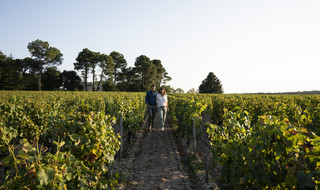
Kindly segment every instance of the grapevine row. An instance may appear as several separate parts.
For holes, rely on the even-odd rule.
[[[191,137],[191,132],[192,120],[200,124],[204,114],[210,115],[213,122],[208,127],[207,131],[212,148],[212,154],[214,158],[214,165],[219,164],[222,168],[220,178],[218,179],[219,185],[222,189],[306,189],[317,189],[320,185],[320,139],[319,135],[320,129],[320,96],[275,96],[241,95],[189,95],[185,96],[177,95],[171,95],[171,113],[178,124],[180,130],[183,130],[187,137]]]
[[[2,91],[0,95],[0,128],[1,132],[0,149],[1,164],[6,168],[6,174],[2,181],[1,187],[7,189],[18,189],[22,187],[26,189],[63,189],[67,188],[92,189],[105,189],[114,187],[117,183],[116,176],[112,177],[107,172],[120,145],[119,136],[114,129],[116,121],[121,114],[124,119],[124,130],[134,132],[141,127],[145,112],[144,95],[137,93],[106,93],[98,92],[94,93],[78,92],[8,92]]]

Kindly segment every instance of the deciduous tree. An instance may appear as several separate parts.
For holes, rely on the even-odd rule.
[[[184,93],[184,90],[180,88],[175,89],[173,92],[176,93]]]

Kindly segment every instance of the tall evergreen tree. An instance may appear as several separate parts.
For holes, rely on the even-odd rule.
[[[60,76],[64,90],[72,91],[79,90],[77,91],[82,91],[83,87],[81,83],[81,79],[75,71],[66,71],[64,70],[61,74]]]
[[[135,81],[138,85],[133,85],[139,87],[134,91],[145,91],[149,89],[151,84],[155,84],[159,87],[166,84],[166,82],[171,80],[171,77],[168,76],[168,74],[165,69],[161,63],[161,61],[156,59],[154,60],[150,60],[147,56],[143,55],[140,56],[136,58],[135,66],[130,73],[132,75],[131,79]],[[130,85],[128,85],[132,87],[134,86]]]
[[[61,74],[59,70],[56,69],[58,68],[52,67],[47,67],[43,74],[42,80],[43,86],[43,90],[50,91],[59,90],[62,85],[62,83],[60,75]]]
[[[74,63],[74,69],[82,72],[84,77],[84,81],[85,91],[87,91],[88,76],[90,67],[91,67],[91,64],[93,52],[88,49],[87,47],[80,52],[79,53],[76,59],[76,61],[78,62]]]
[[[101,62],[101,54],[98,52],[91,52],[90,62],[90,66],[92,73],[92,91],[95,91],[96,90],[95,87],[96,72],[96,68],[99,62]]]
[[[213,72],[210,72],[207,77],[203,80],[201,85],[199,87],[199,93],[211,93],[222,94],[223,92],[223,90],[222,85],[220,81]]]
[[[151,61],[155,65],[157,70],[156,75],[156,79],[155,83],[159,88],[163,83],[163,85],[167,84],[165,83],[171,80],[171,77],[169,77],[167,72],[161,63],[161,60],[156,59]]]
[[[138,90],[139,92],[148,90],[150,87],[150,85],[155,83],[156,81],[157,75],[157,69],[156,67],[148,57],[144,55],[140,55],[142,56],[137,57],[135,63],[135,67],[133,70],[138,77],[139,79],[139,83]]]
[[[29,57],[27,57],[21,60],[22,67],[22,70],[23,74],[29,73],[33,73],[34,74],[39,70],[38,66],[39,66],[35,60]]]
[[[122,72],[120,76],[119,74],[119,81],[116,86],[118,90],[122,91],[137,92],[139,91],[141,83],[140,76],[141,75],[136,74],[136,70],[132,67],[130,67],[122,69]]]
[[[23,89],[23,82],[22,67],[21,60],[10,57],[5,56],[1,51],[0,54],[0,89],[3,90],[16,90]]]
[[[107,79],[108,81],[112,80],[113,72],[114,65],[112,57],[105,54],[101,54],[99,57],[99,66],[101,70],[101,72],[99,76],[100,78],[98,82],[97,88],[97,92],[100,88],[100,84],[102,84],[103,79]]]
[[[29,57],[25,57],[21,62],[22,66],[23,82],[23,89],[26,90],[31,90],[35,91],[35,90],[39,89],[37,71],[39,70],[38,66],[39,66],[35,60]]]
[[[114,64],[114,70],[113,74],[114,78],[114,85],[116,85],[119,81],[119,77],[124,69],[127,67],[127,62],[123,55],[123,54],[120,53],[116,51],[114,51],[110,53],[111,58],[112,57]]]
[[[0,50],[0,62],[5,61],[6,57],[7,58],[5,54],[3,54]]]

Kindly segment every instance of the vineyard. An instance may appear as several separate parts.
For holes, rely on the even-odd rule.
[[[172,96],[171,103],[171,112],[177,123],[180,133],[187,139],[191,141],[194,135],[193,126],[198,127],[196,138],[199,139],[203,135],[199,129],[205,127],[207,137],[211,146],[212,162],[213,166],[221,166],[221,172],[217,180],[218,186],[222,189],[319,189],[320,183],[320,96],[272,96],[250,95],[205,95],[179,96]],[[203,115],[209,115],[212,121],[209,123],[203,121]]]
[[[0,95],[0,158],[3,177],[0,180],[0,189],[116,189],[120,178],[119,174],[110,172],[111,165],[120,155],[121,140],[119,126],[121,122],[127,139],[143,128],[146,109],[144,102],[145,93],[95,92],[34,92],[2,91]],[[171,121],[175,133],[187,142],[186,146],[195,148],[200,153],[202,148],[195,143],[204,139],[208,142],[211,168],[220,167],[220,176],[212,178],[218,185],[220,189],[319,189],[320,182],[320,96],[279,96],[245,95],[209,95],[169,94],[169,101]]]
[[[5,177],[1,179],[1,186],[5,189],[68,189],[86,189],[90,188],[97,189],[106,189],[117,185],[117,176],[108,176],[108,169],[120,147],[120,137],[113,126],[122,114],[124,130],[134,133],[136,129],[141,127],[141,123],[144,117],[144,96],[140,94],[114,93],[98,93],[32,92],[1,92],[0,113],[1,139],[0,143],[2,164],[6,169]]]

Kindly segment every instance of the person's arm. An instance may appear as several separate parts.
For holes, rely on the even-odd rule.
[[[168,100],[167,103],[167,111],[169,112]]]
[[[167,111],[169,111],[168,100],[166,96],[166,103]]]
[[[156,105],[158,105],[158,93],[156,96]]]

